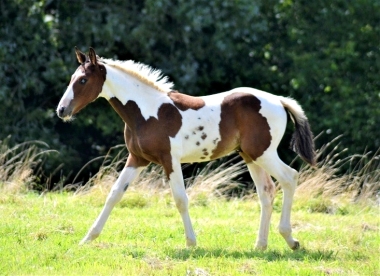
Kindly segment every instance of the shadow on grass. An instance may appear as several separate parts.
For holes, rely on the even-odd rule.
[[[243,251],[233,251],[226,249],[211,249],[207,248],[195,247],[197,248],[173,249],[169,249],[167,253],[170,256],[174,259],[185,260],[190,259],[213,258],[218,257],[238,259],[249,258],[264,259],[268,261],[291,260],[296,260],[300,261],[309,260],[315,261],[328,260],[335,260],[337,253],[331,250],[320,250],[314,251],[305,249],[301,249],[294,251],[286,251],[282,252],[277,250],[273,250],[259,251],[255,250]]]

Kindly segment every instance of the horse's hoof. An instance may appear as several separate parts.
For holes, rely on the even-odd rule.
[[[79,245],[85,245],[83,244],[89,243],[93,240],[96,239],[97,236],[99,236],[99,235],[93,236],[95,235],[89,236],[91,235],[87,235],[80,241]]]
[[[196,245],[196,240],[194,240],[186,239],[186,246],[189,247],[195,247]]]
[[[85,244],[90,242],[91,240],[85,238],[83,239],[79,242],[80,247],[81,246]]]
[[[294,243],[294,244],[291,248],[292,250],[296,250],[300,248],[300,244],[299,241],[295,240]]]
[[[262,244],[256,243],[255,248],[255,250],[261,251],[265,251],[267,248],[267,244]]]

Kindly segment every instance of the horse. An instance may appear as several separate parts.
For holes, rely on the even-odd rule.
[[[74,73],[68,86],[57,107],[57,115],[65,121],[71,121],[75,115],[88,104],[98,98],[105,98],[125,123],[124,133],[125,143],[129,153],[126,163],[112,187],[101,212],[80,244],[90,242],[99,236],[113,208],[121,199],[127,189],[146,166],[151,163],[162,165],[164,173],[169,183],[175,203],[183,222],[187,246],[196,246],[196,238],[189,213],[188,202],[182,172],[181,163],[188,163],[210,161],[237,152],[244,159],[257,190],[261,206],[260,223],[255,248],[264,251],[267,247],[270,222],[275,194],[275,185],[271,176],[279,182],[283,192],[282,210],[278,230],[290,248],[294,250],[300,247],[299,241],[292,236],[292,229],[290,221],[293,198],[298,179],[298,172],[287,165],[278,157],[277,148],[284,134],[288,119],[287,112],[296,127],[291,140],[291,148],[306,162],[313,166],[316,162],[312,132],[307,118],[301,106],[293,99],[246,87],[235,88],[229,91],[207,96],[195,97],[181,93],[173,89],[173,84],[161,71],[138,62],[108,59],[97,56],[95,50],[90,47],[87,55],[74,47],[79,66]]]

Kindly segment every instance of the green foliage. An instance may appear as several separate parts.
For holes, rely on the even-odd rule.
[[[63,169],[57,173],[70,178],[89,160],[106,153],[110,147],[123,142],[123,124],[105,100],[100,100],[77,115],[78,119],[70,124],[62,123],[55,115],[55,108],[77,66],[73,50],[74,45],[85,51],[89,45],[94,47],[101,56],[120,59],[134,59],[161,69],[173,80],[178,90],[194,95],[204,95],[240,86],[250,86],[280,95],[290,95],[298,100],[306,111],[315,134],[326,130],[328,134],[316,141],[322,145],[340,134],[345,134],[343,145],[349,148],[348,154],[362,153],[366,150],[376,151],[380,146],[379,130],[380,122],[380,111],[378,107],[380,98],[380,50],[378,46],[380,39],[380,5],[378,1],[367,0],[351,1],[273,1],[253,0],[229,1],[221,0],[207,1],[195,0],[95,1],[91,0],[63,1],[0,0],[0,108],[0,128],[4,137],[10,135],[15,143],[36,139],[44,141],[62,154],[50,157],[44,168],[49,174],[63,162]],[[99,167],[96,162],[87,168],[93,172]],[[288,146],[285,142],[281,152]],[[80,181],[88,176],[81,176]]]

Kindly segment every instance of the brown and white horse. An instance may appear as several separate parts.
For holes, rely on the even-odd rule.
[[[241,87],[230,91],[208,96],[194,97],[172,90],[173,84],[157,70],[145,65],[131,61],[119,61],[99,58],[91,47],[87,56],[76,48],[76,55],[80,65],[72,76],[71,81],[58,106],[57,115],[67,122],[85,106],[99,97],[106,98],[125,123],[125,140],[129,155],[125,166],[111,190],[100,214],[81,243],[89,242],[99,236],[115,204],[119,202],[127,188],[150,162],[162,165],[169,182],[175,202],[184,224],[187,246],[196,246],[196,240],[188,210],[188,200],[185,190],[180,163],[209,161],[226,155],[232,152],[238,152],[245,161],[256,186],[261,205],[261,215],[259,231],[256,243],[257,249],[266,249],[275,192],[275,186],[270,176],[276,177],[283,190],[283,203],[279,231],[290,247],[297,250],[299,242],[293,238],[290,220],[293,197],[297,183],[298,173],[280,160],[277,152],[277,148],[284,133],[287,122],[287,111],[295,124],[295,130],[291,143],[293,149],[309,164],[315,165],[313,138],[307,118],[299,104],[293,99],[273,95],[256,89]]]

